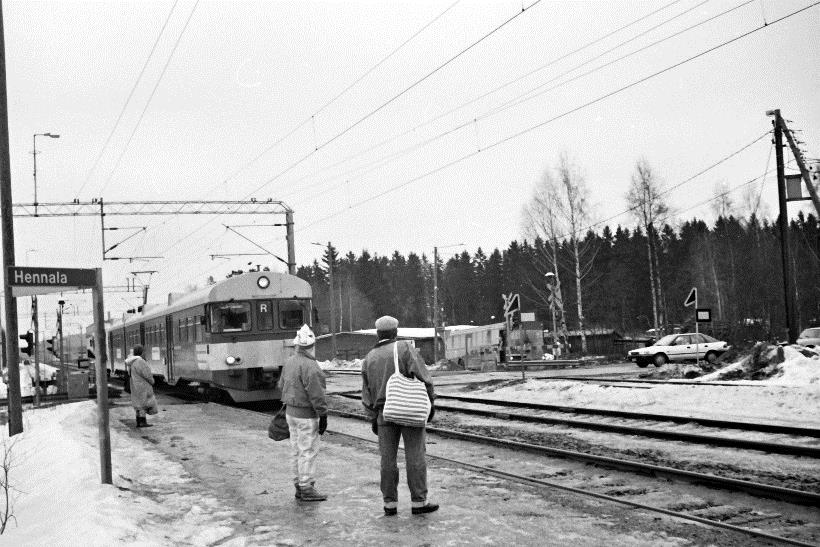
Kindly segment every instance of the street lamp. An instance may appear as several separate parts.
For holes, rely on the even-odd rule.
[[[34,191],[34,204],[35,216],[37,216],[38,197],[37,196],[37,174],[36,157],[37,153],[36,146],[36,136],[42,136],[56,139],[61,136],[58,134],[53,134],[48,132],[46,133],[33,134],[33,169]]]

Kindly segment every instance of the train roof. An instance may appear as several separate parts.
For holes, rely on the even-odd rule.
[[[168,304],[158,304],[146,306],[142,313],[129,315],[121,320],[114,322],[106,328],[118,327],[140,322],[210,302],[266,298],[309,298],[311,294],[310,284],[306,281],[293,275],[277,272],[264,271],[260,272],[251,272],[231,277],[193,292],[180,295],[168,294]],[[260,278],[267,278],[269,284],[265,287]]]

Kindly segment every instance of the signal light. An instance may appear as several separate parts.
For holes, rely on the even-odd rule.
[[[20,339],[26,341],[28,347],[20,348],[20,352],[27,354],[28,356],[32,356],[34,349],[34,335],[32,331],[28,331],[26,334],[18,336]]]
[[[51,352],[56,358],[57,355],[57,351],[56,353],[55,345],[56,337],[53,337],[47,340],[46,341],[46,347],[47,351]]]

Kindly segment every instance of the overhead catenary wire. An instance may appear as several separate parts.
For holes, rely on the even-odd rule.
[[[388,156],[347,171],[330,179],[346,177],[357,171],[365,169],[354,178],[359,178],[365,174],[389,163],[390,159],[401,157],[434,142],[470,125],[476,125],[478,121],[494,116],[579,79],[592,74],[666,41],[730,13],[755,1],[747,0],[740,4],[651,43],[583,73],[563,81],[548,89],[532,94],[545,84],[561,78],[594,60],[632,41],[646,32],[643,32],[563,72],[557,76],[538,86],[497,107],[459,124],[419,143],[393,153]],[[656,29],[690,11],[686,10],[654,26],[651,30]],[[313,175],[308,174],[298,179],[291,185],[292,193],[296,191],[292,186]],[[308,186],[302,190],[320,185],[322,181]],[[697,7],[706,2],[701,2]],[[417,125],[414,129],[421,127]],[[454,112],[457,108],[449,112]]]
[[[519,136],[558,119],[627,89],[656,76],[735,41],[760,29],[758,28],[706,50],[636,81],[587,103],[563,113],[537,125],[485,147],[483,151],[490,149]],[[314,225],[339,215],[346,211],[372,200],[445,169],[480,153],[476,151],[455,160],[391,188],[374,196],[352,203],[344,209],[297,228],[297,231],[301,231]],[[779,20],[789,17],[804,10],[799,10]]]
[[[659,75],[741,39],[765,28],[761,26],[733,38],[656,72],[586,103],[515,134],[505,138],[484,148],[486,150],[499,145],[581,109],[596,103]],[[376,195],[352,204],[343,210],[317,220],[298,229],[300,231],[338,215],[345,211],[382,196],[448,167],[475,155],[476,151],[439,167],[424,174],[404,182]],[[768,26],[778,23],[816,6],[818,1],[805,7],[792,12],[768,24]]]
[[[303,156],[273,177],[258,187],[253,191],[246,194],[242,199],[247,199],[309,158],[314,154],[365,121],[402,96],[432,76],[513,21],[521,15],[540,3],[543,0],[535,0],[532,4],[526,7],[524,11],[517,12],[448,59],[420,78],[352,124],[326,141],[316,146],[307,155]],[[163,254],[172,248],[178,245],[198,231],[216,219],[207,221],[185,236],[179,239],[159,254]],[[311,120],[307,119],[303,124]]]
[[[571,114],[598,103],[649,80],[745,38],[761,30],[772,26],[817,6],[820,2],[818,1],[791,12],[765,25],[761,25],[682,60],[634,81],[630,83],[534,125],[503,138],[487,146],[481,151],[474,151],[433,169],[352,204],[348,207],[330,214],[301,227],[296,231],[300,231],[335,217],[349,210],[384,196],[466,160],[486,151],[495,148]]]
[[[163,78],[193,16],[199,4],[200,0],[196,0],[180,32],[156,82],[140,115],[135,125],[130,134],[122,151],[118,157],[106,180],[98,191],[98,195],[102,195],[103,191],[107,188],[111,181],[113,176],[127,152],[134,137],[139,128],[142,121]]]
[[[268,146],[253,158],[235,170],[224,178],[223,182],[228,181],[255,163],[271,150],[283,142],[309,122],[315,123],[315,117],[321,113],[396,54],[409,43],[437,21],[458,4],[462,0],[457,0],[446,8],[400,44],[384,57],[372,66],[321,106],[308,117],[281,137]],[[314,143],[314,147],[318,146]]]
[[[175,0],[165,20],[137,77],[122,107],[112,128],[84,180],[79,190],[74,194],[77,198],[90,180],[113,137],[140,82],[151,60],[159,42],[164,33],[179,0]]]
[[[307,154],[303,156],[247,194],[246,198],[261,190],[309,158],[314,154],[348,133],[362,123],[388,106],[411,90],[419,85],[440,71],[454,61],[490,37],[523,14],[540,4],[542,0],[536,0],[522,11],[517,11],[514,15],[504,21],[438,66],[372,110],[344,129],[320,144]]]

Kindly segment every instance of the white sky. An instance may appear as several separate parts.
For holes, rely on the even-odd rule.
[[[149,97],[196,2],[179,0],[120,124],[96,169],[88,176],[172,7],[173,2],[4,2],[13,201],[32,203],[32,133],[59,132],[60,140],[38,138],[38,201],[104,200],[282,199],[295,210],[297,264],[307,264],[323,252],[309,242],[332,242],[341,252],[432,253],[432,247],[464,242],[468,250],[502,248],[522,236],[520,212],[541,172],[566,151],[580,164],[590,186],[594,220],[605,219],[627,209],[624,197],[637,158],[644,155],[670,187],[756,139],[772,126],[764,111],[779,107],[805,142],[809,157],[820,157],[820,46],[820,5],[686,64],[427,176],[428,172],[572,110],[642,78],[803,7],[813,0],[755,0],[705,25],[488,118],[484,114],[542,84],[547,88],[743,3],[695,0],[648,2],[572,2],[544,0],[328,145],[321,146],[521,10],[523,3],[463,0],[295,133],[248,166],[250,161],[306,119],[444,10],[453,2],[199,2],[150,103]],[[248,258],[210,261],[209,254],[258,252],[253,246],[221,225],[253,223],[252,217],[183,217],[109,218],[109,226],[147,226],[149,230],[120,247],[120,256],[164,256],[151,262],[105,262],[105,283],[122,285],[131,270],[159,270],[151,281],[152,300],[162,300],[167,292],[247,266]],[[93,267],[101,263],[99,218],[66,220],[16,219],[17,263],[31,265]],[[732,188],[764,173],[771,147],[766,137],[736,157],[668,195],[680,218],[714,218],[708,205],[695,205],[714,196],[717,182]],[[664,6],[658,13],[499,91],[354,159],[341,160],[420,125]],[[242,232],[280,256],[286,256],[283,228],[244,228]],[[763,211],[777,211],[773,173],[762,188]],[[466,123],[464,127],[383,165],[380,160]],[[139,300],[134,294],[110,294],[106,304],[114,313]],[[90,309],[90,297],[68,296],[82,315]],[[116,162],[147,103],[147,111],[120,163]],[[279,261],[255,256],[252,261],[281,269]],[[632,38],[630,42],[569,73],[574,68]],[[29,320],[21,300],[21,330]],[[625,215],[608,223],[633,224]],[[400,189],[360,203],[406,182]],[[730,194],[739,202],[743,189]],[[258,218],[262,224],[284,220]]]

